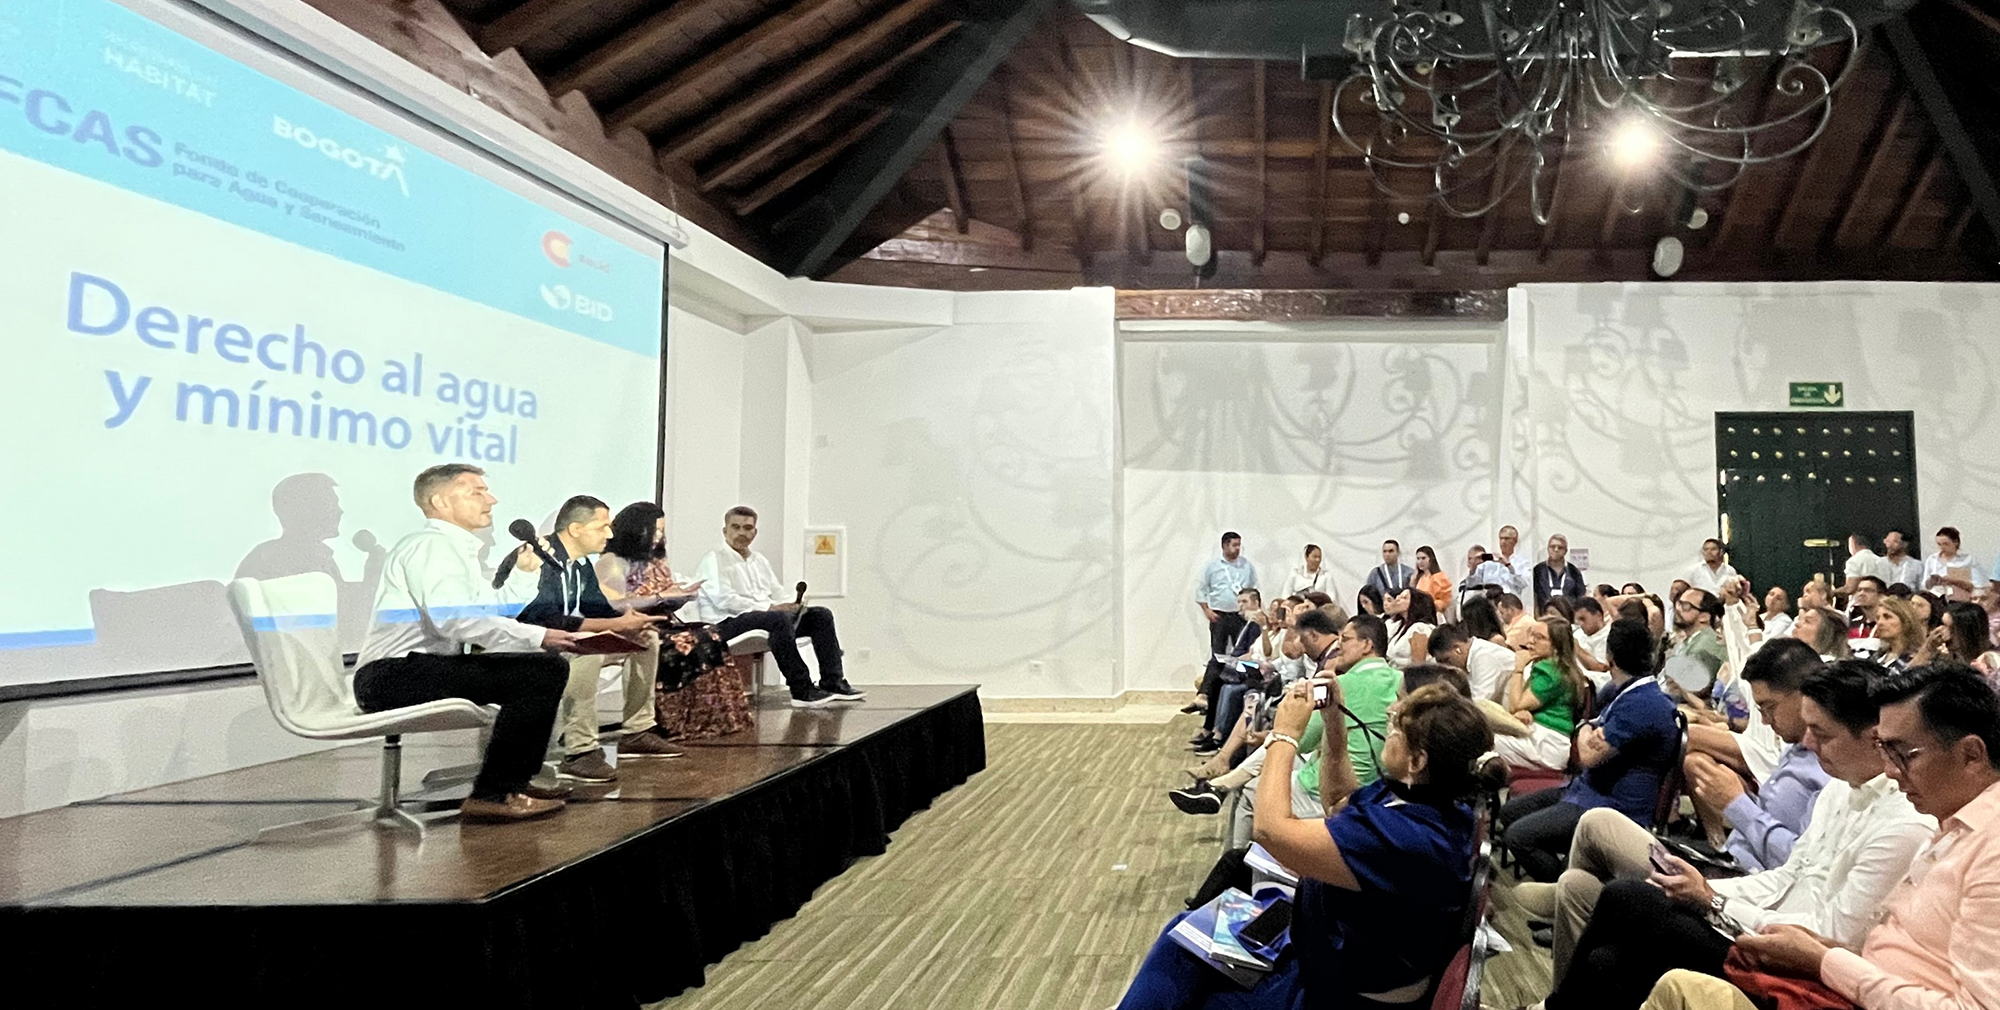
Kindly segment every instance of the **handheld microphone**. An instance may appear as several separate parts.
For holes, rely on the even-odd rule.
[[[801,607],[807,591],[808,585],[806,582],[802,581],[796,584],[796,594],[794,604]]]
[[[508,525],[508,533],[520,540],[546,563],[560,567],[558,563],[541,547],[533,524],[526,519],[516,519]],[[502,586],[514,568],[521,549],[517,548],[503,558],[494,575],[493,584],[496,589]]]

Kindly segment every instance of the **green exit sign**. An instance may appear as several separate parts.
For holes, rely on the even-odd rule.
[[[1794,407],[1827,408],[1844,406],[1844,383],[1836,382],[1790,382],[1789,387],[1789,406]]]

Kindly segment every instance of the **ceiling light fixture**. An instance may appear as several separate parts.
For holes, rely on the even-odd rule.
[[[1525,186],[1535,222],[1546,225],[1552,215],[1554,166],[1574,135],[1602,117],[1627,132],[1643,122],[1652,132],[1650,162],[1694,192],[1714,192],[1734,185],[1747,167],[1793,156],[1819,139],[1830,117],[1833,95],[1857,62],[1859,30],[1849,14],[1818,1],[1706,0],[1677,4],[1664,0],[1392,0],[1383,13],[1354,13],[1347,23],[1342,47],[1356,58],[1356,70],[1337,87],[1332,123],[1345,143],[1364,157],[1379,186],[1397,196],[1434,201],[1458,218],[1484,215]],[[1622,141],[1611,144],[1614,154],[1629,150]]]
[[[1127,177],[1140,175],[1159,164],[1161,156],[1161,146],[1155,134],[1133,119],[1127,119],[1112,126],[1104,135],[1103,152],[1114,170]]]

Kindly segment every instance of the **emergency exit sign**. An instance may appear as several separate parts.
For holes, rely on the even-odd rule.
[[[1789,387],[1789,407],[1827,408],[1840,407],[1844,405],[1844,383],[1837,382],[1790,382]]]

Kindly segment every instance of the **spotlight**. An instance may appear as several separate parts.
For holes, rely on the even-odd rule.
[[[1661,136],[1656,128],[1646,121],[1634,118],[1626,121],[1615,130],[1610,139],[1610,152],[1613,160],[1621,169],[1628,170],[1644,167],[1653,163],[1658,159],[1663,145]]]
[[[1677,237],[1667,236],[1658,240],[1655,246],[1652,261],[1652,268],[1655,274],[1663,278],[1671,278],[1680,271],[1684,261],[1684,245]]]
[[[1163,208],[1159,217],[1159,223],[1162,228],[1169,231],[1178,230],[1182,223],[1182,218],[1179,212],[1174,208]]]
[[[1133,120],[1127,120],[1113,126],[1104,136],[1103,152],[1113,167],[1122,174],[1129,176],[1140,173],[1156,163],[1160,154],[1160,146],[1157,139],[1151,132]]]
[[[1198,222],[1189,226],[1185,234],[1186,248],[1186,257],[1192,265],[1198,268],[1203,266],[1209,262],[1213,254],[1212,237],[1207,227]]]

